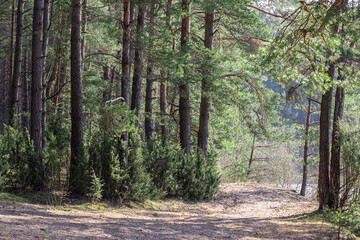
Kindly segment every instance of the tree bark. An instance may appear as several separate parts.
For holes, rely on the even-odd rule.
[[[14,63],[14,46],[15,26],[15,0],[13,0],[12,3],[11,22],[11,26],[10,45],[10,61],[9,80],[9,110],[8,108],[9,114],[9,124],[13,124],[11,123],[14,113],[12,112],[16,110],[12,108],[12,102],[14,101],[12,98],[13,94],[12,92],[13,88],[12,87],[13,83]]]
[[[154,62],[153,57],[151,53],[153,46],[152,42],[151,44],[150,42],[149,48],[149,52],[147,72],[146,87],[145,108],[145,136],[147,140],[151,139],[155,128],[154,123],[152,111],[153,86],[154,78],[153,74],[154,70]],[[152,3],[151,7],[149,25],[149,35],[154,34],[155,29],[154,25],[155,19],[155,3]]]
[[[332,95],[333,91],[331,87],[326,93],[322,95],[321,107],[320,120],[320,131],[319,152],[320,158],[319,167],[318,188],[318,192],[319,210],[323,210],[329,203],[329,151],[330,131],[331,117]],[[330,79],[334,79],[335,68],[334,64],[330,64],[330,67],[328,73]]]
[[[10,107],[9,111],[10,113],[9,118],[9,122],[10,124],[14,124],[14,116],[16,113],[16,106],[18,103],[18,89],[21,77],[21,65],[22,61],[23,41],[23,34],[24,14],[24,10],[25,0],[20,0],[18,1],[17,12],[16,35],[15,51],[14,62],[14,67],[12,83],[11,88]]]
[[[149,62],[150,66],[147,68],[147,72],[148,76],[146,81],[146,85],[145,114],[146,114],[145,119],[145,124],[144,122],[145,128],[145,136],[147,140],[151,140],[154,130],[154,123],[152,114],[152,110],[153,84],[153,71],[154,71],[153,67],[153,63]]]
[[[73,0],[72,3],[71,30],[71,122],[72,126],[71,133],[71,155],[70,178],[70,185],[73,191],[81,193],[83,190],[83,186],[79,185],[80,181],[79,179],[83,173],[79,172],[80,168],[80,157],[82,156],[83,146],[83,124],[82,101],[82,75],[81,66],[82,68],[81,59],[81,10],[82,6],[81,4],[81,0]]]
[[[140,114],[141,102],[141,89],[142,85],[143,63],[144,41],[143,35],[142,37],[145,25],[146,11],[146,7],[144,3],[139,3],[138,7],[137,30],[137,37],[135,53],[134,72],[133,76],[132,95],[131,110],[135,110],[135,114],[138,118]],[[136,122],[136,126],[140,125],[138,119]]]
[[[303,165],[303,171],[302,184],[301,188],[300,195],[305,196],[306,194],[307,179],[308,159],[309,139],[309,132],[311,117],[311,107],[312,103],[311,96],[309,96],[308,100],[307,117],[305,127],[305,141],[304,146]]]
[[[124,7],[123,28],[123,40],[122,45],[123,43],[122,60],[122,67],[121,88],[121,97],[123,97],[126,103],[129,104],[129,92],[130,72],[129,63],[130,55],[129,57],[130,51],[130,2],[128,1],[124,1]]]
[[[83,8],[84,12],[82,18],[83,16],[82,35],[81,46],[81,50],[82,68],[83,72],[84,70],[84,61],[83,61],[85,57],[86,47],[86,42],[87,24],[88,13],[87,15],[88,8],[87,10],[88,4],[88,0],[83,0]]]
[[[105,105],[106,101],[107,101],[111,99],[111,68],[107,66],[104,66],[103,69],[104,73],[103,75],[103,79],[105,82],[105,88],[103,92],[103,102]]]
[[[161,129],[162,139],[163,145],[165,145],[167,141],[168,132],[166,120],[166,116],[168,115],[167,106],[167,85],[165,81],[161,81],[160,86],[160,111],[162,115],[161,120]],[[173,0],[168,0],[166,7],[166,16],[167,20],[166,23],[169,31],[170,33],[172,28],[171,26],[172,18],[171,9],[173,4]],[[164,78],[167,73],[164,71],[162,74]]]
[[[23,85],[21,95],[22,93],[22,106],[20,111],[24,114],[22,114],[22,121],[23,129],[30,129],[30,118],[28,115],[23,113],[28,113],[30,112],[30,86],[28,78],[29,74],[28,75],[29,69],[28,70],[29,60],[29,54],[27,50],[26,51],[25,49],[24,54],[23,74],[22,79]]]
[[[342,118],[344,105],[345,95],[345,89],[343,88],[337,87],[336,91],[335,100],[334,114],[333,121],[332,144],[331,155],[330,180],[330,188],[329,207],[336,210],[339,205],[340,183],[340,157],[341,149],[339,135],[339,122]]]
[[[39,169],[33,169],[36,175],[33,184],[35,188],[39,189],[43,188],[43,173],[41,172],[42,166],[42,100],[42,88],[43,66],[42,52],[43,32],[43,18],[44,0],[34,0],[33,24],[32,47],[32,72],[31,95],[31,119],[30,134],[33,141],[35,150],[37,154],[38,160],[37,166],[32,166]]]
[[[251,153],[250,154],[248,168],[247,173],[247,177],[249,177],[251,172],[251,166],[253,162],[255,148],[256,136],[254,133],[253,138],[251,149]]]
[[[186,80],[186,72],[185,75],[184,84],[179,85],[179,105],[180,125],[179,123],[180,129],[180,140],[181,146],[185,154],[188,156],[190,155],[190,141],[191,135],[190,128],[191,130],[190,111],[189,83],[187,78]],[[181,51],[186,53],[187,49],[188,40],[190,32],[190,3],[186,0],[182,0],[182,6],[183,12],[185,12],[188,14],[182,19],[181,30]]]
[[[57,68],[56,81],[55,86],[54,93],[59,93],[55,95],[53,103],[56,108],[57,106],[58,108],[60,97],[60,93],[62,86],[63,86],[65,77],[64,74],[66,74],[66,67],[67,63],[64,62],[62,51],[63,53],[64,33],[63,28],[60,28],[57,39],[57,45],[56,49],[57,61],[56,59],[57,64]],[[62,26],[66,26],[67,20],[67,14],[63,8],[62,10],[60,23]],[[58,111],[58,109],[57,108],[54,110]]]
[[[205,67],[204,72],[204,76],[202,80],[201,98],[200,113],[199,123],[198,140],[198,146],[202,151],[206,159],[208,155],[208,147],[209,125],[210,102],[209,93],[210,95],[211,82],[208,80],[211,76],[210,70]],[[210,13],[205,13],[205,47],[212,51],[213,47],[214,35],[214,13],[212,12]]]
[[[345,89],[340,87],[336,87],[335,102],[333,121],[332,143],[331,154],[330,179],[330,190],[329,203],[329,207],[335,210],[339,207],[340,189],[340,166],[341,146],[341,142],[339,136],[339,121],[342,119],[344,106],[345,96]],[[346,12],[348,4],[348,0],[341,1],[341,3],[337,10],[338,10],[338,14]],[[339,66],[338,71],[338,80],[343,82],[343,78],[341,75],[341,71]]]
[[[46,124],[47,112],[46,108],[47,94],[46,88],[47,84],[46,79],[47,79],[46,66],[46,61],[48,49],[49,36],[48,31],[49,33],[50,21],[50,7],[51,3],[50,0],[45,0],[44,4],[43,27],[43,43],[42,47],[43,55],[43,66],[42,87],[42,138],[42,148],[44,149],[46,145]]]
[[[133,35],[134,37],[134,29],[132,26],[134,25],[135,19],[134,20],[135,14],[135,7],[136,3],[134,1],[130,1],[130,23],[131,27],[130,28],[130,34],[129,32],[130,39]],[[130,41],[129,49],[130,47],[129,54],[129,84],[130,86],[130,81],[132,69],[133,61],[134,63],[135,51],[135,45],[134,43]],[[130,99],[129,100],[130,102]]]

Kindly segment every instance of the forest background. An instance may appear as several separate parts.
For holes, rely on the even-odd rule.
[[[118,202],[153,198],[176,197],[199,200],[211,198],[218,190],[220,181],[256,181],[274,184],[297,190],[303,195],[318,196],[319,209],[345,207],[351,201],[356,203],[358,199],[360,142],[359,135],[359,22],[360,10],[359,1],[342,0],[330,1],[255,1],[239,0],[147,1],[75,0],[71,2],[51,0],[3,0],[0,4],[0,47],[0,120],[1,124],[0,147],[0,185],[5,191],[41,190],[49,203],[57,202],[69,194],[91,197],[95,201],[105,198]]]

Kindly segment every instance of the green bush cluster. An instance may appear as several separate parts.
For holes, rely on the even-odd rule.
[[[161,139],[159,136],[155,136],[152,140],[147,143],[147,148],[145,153],[148,171],[149,172],[156,187],[161,190],[162,194],[169,197],[180,197],[184,199],[195,200],[200,200],[209,199],[218,191],[220,182],[220,168],[218,164],[217,157],[214,152],[210,152],[206,160],[202,152],[195,149],[193,149],[192,154],[188,157],[184,154],[179,145],[168,143],[164,146]]]
[[[142,140],[137,128],[121,128],[119,118],[111,111],[103,112],[102,125],[85,135],[82,154],[76,158],[76,165],[70,165],[70,132],[56,122],[47,128],[47,142],[42,154],[42,162],[38,161],[28,131],[6,126],[0,134],[0,186],[4,186],[17,189],[32,188],[36,180],[41,180],[48,197],[60,192],[63,196],[67,193],[78,193],[89,196],[94,202],[105,198],[120,202],[131,200],[141,201],[147,199],[154,199],[166,197],[175,197],[192,200],[210,199],[217,191],[220,183],[220,170],[217,157],[213,152],[209,152],[208,158],[205,158],[202,152],[193,148],[191,156],[186,156],[178,144],[171,142],[164,145],[160,136],[155,134],[151,140],[146,141]],[[126,131],[129,137],[129,141],[123,141]],[[72,170],[73,176],[69,176],[69,171],[72,166]],[[77,186],[77,189],[70,189],[70,186]]]
[[[31,186],[35,179],[36,174],[39,174],[41,166],[38,166],[36,155],[34,151],[30,136],[28,131],[21,131],[14,128],[10,126],[5,126],[0,136],[0,161],[1,165],[0,170],[0,185],[12,188],[25,188]]]
[[[180,197],[186,199],[196,200],[209,199],[217,192],[220,182],[220,172],[216,157],[212,152],[206,160],[201,152],[194,154],[187,158],[177,144],[169,144],[163,145],[160,137],[156,136],[150,141],[144,142],[139,139],[136,134],[130,134],[130,140],[126,150],[123,142],[106,134],[100,132],[95,134],[89,146],[89,151],[90,167],[94,172],[97,178],[101,179],[103,183],[104,196],[122,201],[127,199],[134,200],[143,200],[151,198],[170,197]],[[91,187],[95,188],[94,183]]]
[[[324,216],[326,220],[335,224],[339,227],[340,232],[342,227],[347,229],[352,233],[358,235],[360,234],[360,206],[358,202],[351,201],[347,207],[346,209],[339,208],[336,210],[329,209],[325,209]]]

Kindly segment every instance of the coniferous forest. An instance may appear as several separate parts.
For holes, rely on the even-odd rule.
[[[293,190],[299,194],[317,200],[319,210],[330,216],[337,216],[356,233],[360,233],[360,110],[359,106],[360,76],[360,2],[356,0],[134,0],[127,1],[104,0],[1,0],[0,8],[0,191],[14,194],[37,193],[46,204],[57,205],[69,198],[90,199],[94,202],[105,200],[121,205],[127,202],[174,198],[189,201],[211,200],[220,188],[220,183],[239,182],[255,182],[274,185]]]

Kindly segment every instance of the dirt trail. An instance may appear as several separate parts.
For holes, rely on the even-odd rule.
[[[159,203],[154,202],[147,204],[148,210],[130,208],[99,210],[89,210],[48,208],[43,206],[26,205],[0,202],[0,239],[133,239],[172,239],[176,240],[193,239],[299,239],[337,239],[336,229],[331,225],[321,222],[310,221],[301,216],[316,210],[316,204],[290,191],[269,186],[248,184],[224,184],[218,194],[212,201],[192,204],[171,200]]]

